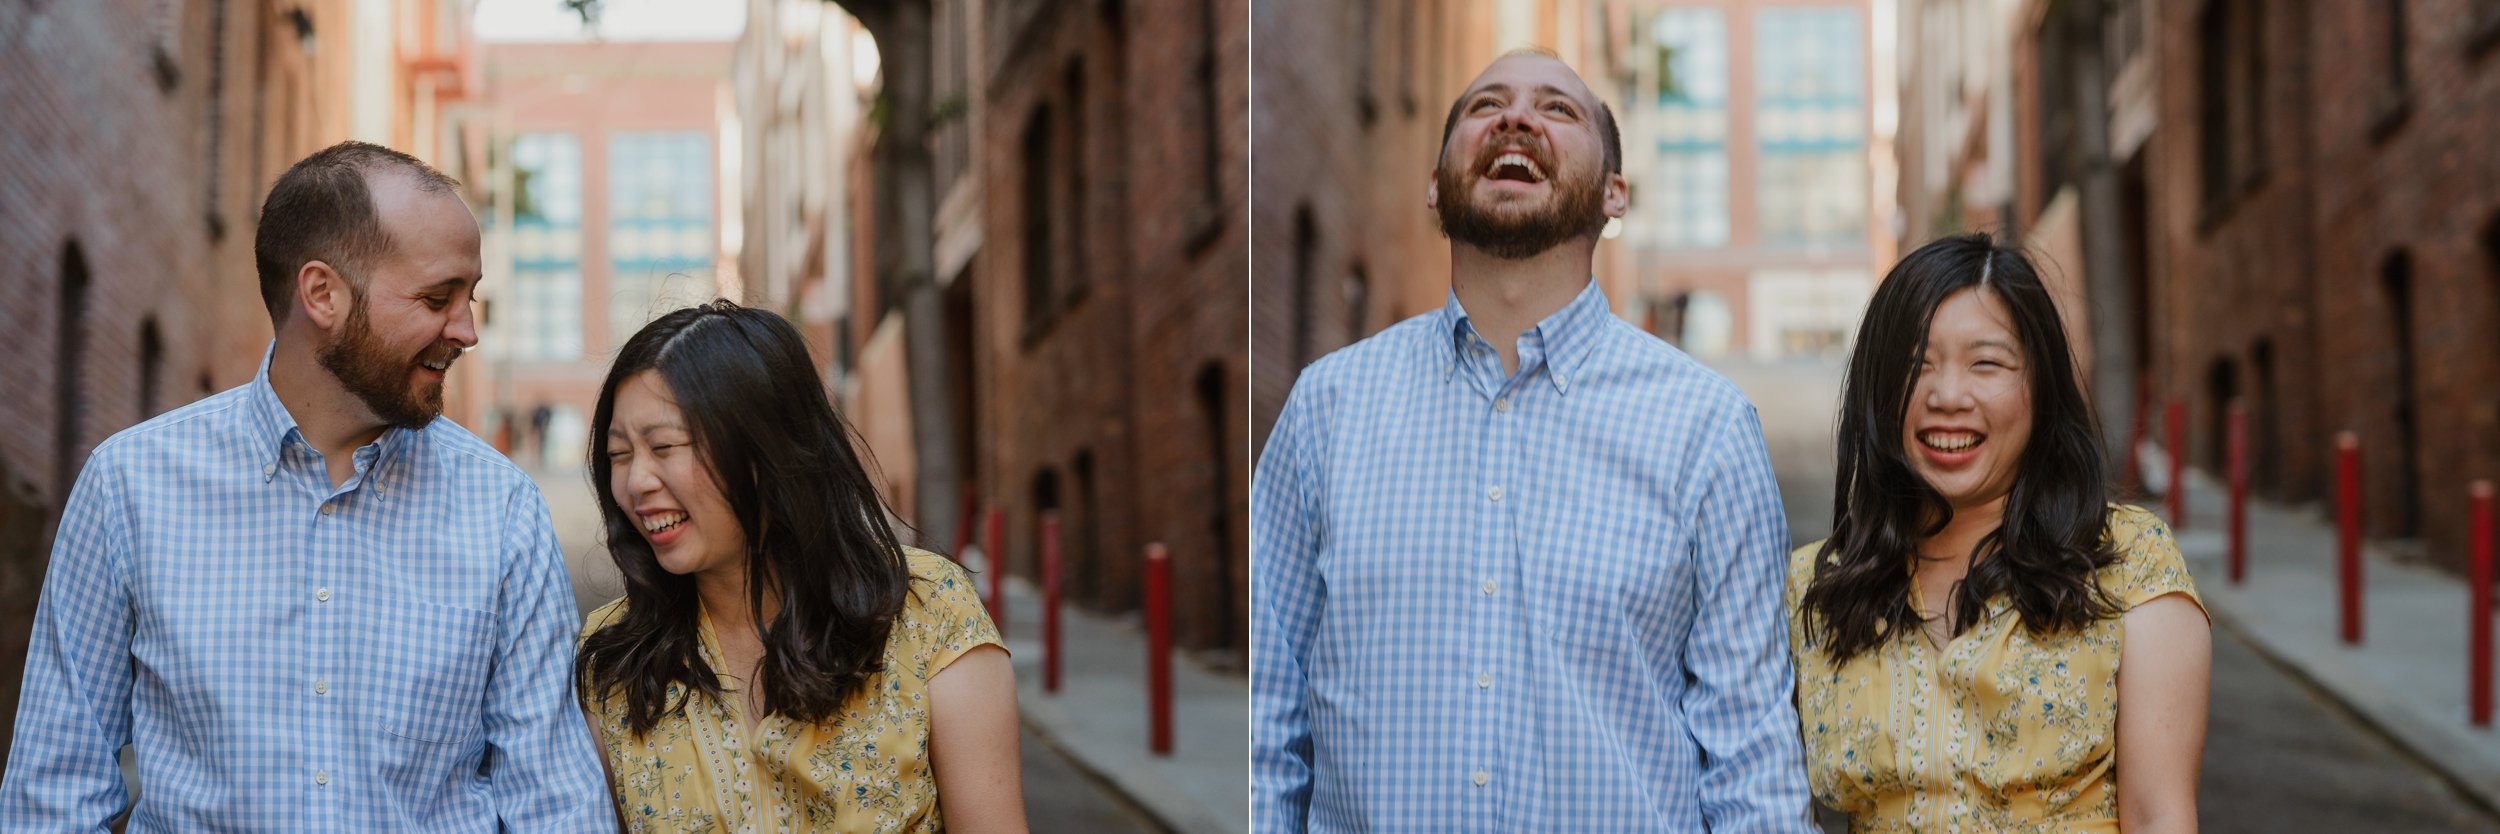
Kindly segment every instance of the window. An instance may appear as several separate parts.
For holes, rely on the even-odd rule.
[[[522,134],[512,141],[512,225],[508,231],[514,271],[503,313],[493,325],[515,359],[561,361],[583,357],[582,218],[582,160],[578,137],[565,133]]]
[[[1052,165],[1050,150],[1050,120],[1048,110],[1037,109],[1030,118],[1023,135],[1021,152],[1023,168],[1021,203],[1023,227],[1023,258],[1025,277],[1026,322],[1028,337],[1037,335],[1054,311],[1053,251],[1052,204],[1049,195]]]
[[[608,140],[608,251],[611,270],[609,312],[611,340],[618,344],[663,312],[708,302],[716,292],[712,274],[716,247],[712,231],[712,156],[709,136],[700,131],[614,133]]]
[[[1669,247],[1714,247],[1727,245],[1730,235],[1728,128],[1728,67],[1726,21],[1723,11],[1713,8],[1677,8],[1661,12],[1650,29],[1656,48],[1656,152],[1647,192],[1656,199],[1644,201],[1638,214],[1652,244]]]
[[[2262,131],[2264,78],[2262,3],[2245,0],[2212,0],[2198,21],[2199,58],[2201,187],[2204,192],[2206,221],[2211,224],[2243,193],[2264,177],[2266,145]]]
[[[1762,9],[1757,16],[1755,126],[1760,157],[1756,184],[1758,219],[1762,243],[1775,246],[1821,246],[1859,243],[1865,239],[1868,198],[1865,140],[1865,50],[1858,12],[1852,8],[1782,7]]]
[[[1089,194],[1085,173],[1088,169],[1086,128],[1088,120],[1082,62],[1072,60],[1066,68],[1064,81],[1070,134],[1064,168],[1068,178],[1068,239],[1071,256],[1063,291],[1071,302],[1084,291],[1088,275],[1095,271],[1087,256],[1087,221]]]

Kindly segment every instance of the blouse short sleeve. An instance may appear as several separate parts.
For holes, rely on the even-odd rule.
[[[2109,537],[2119,550],[2120,562],[2114,566],[2116,575],[2106,584],[2122,610],[2131,610],[2144,603],[2168,594],[2182,594],[2203,612],[2204,606],[2183,557],[2167,524],[2152,513],[2136,506],[2119,505],[2112,508],[2109,523]]]
[[[989,615],[966,569],[940,555],[915,549],[906,549],[909,570],[912,577],[912,597],[906,603],[905,619],[919,621],[911,631],[925,640],[915,653],[930,679],[963,655],[982,645],[995,645],[1005,649],[1001,635]]]

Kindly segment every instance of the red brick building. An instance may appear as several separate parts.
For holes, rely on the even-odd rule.
[[[2370,535],[2454,568],[2464,564],[2467,483],[2500,476],[2500,162],[2488,139],[2500,125],[2500,4],[2457,0],[2380,4],[2286,4],[2231,0],[2202,3],[2140,1],[2153,34],[2155,122],[2138,160],[2122,160],[2121,231],[2142,243],[2146,365],[2157,399],[2177,398],[2190,409],[2191,459],[2208,472],[2219,472],[2225,408],[2236,397],[2248,405],[2253,480],[2259,493],[2294,502],[2333,501],[2333,437],[2347,429],[2361,437]],[[2144,34],[2112,27],[2111,38]]]
[[[468,179],[464,156],[439,117],[441,105],[468,93],[465,8],[432,0],[366,4],[327,0],[281,5],[229,1],[185,3],[91,2],[17,3],[0,10],[0,164],[0,288],[0,347],[16,359],[0,365],[0,479],[0,715],[13,715],[30,623],[49,553],[51,526],[91,448],[123,427],[252,378],[271,330],[251,264],[257,209],[268,187],[294,160],[350,136],[393,145]]]
[[[1098,609],[1125,610],[1137,604],[1142,546],[1160,541],[1172,552],[1177,638],[1186,646],[1238,655],[1246,647],[1247,597],[1246,321],[1247,9],[1241,0],[1166,3],[1121,2],[1069,5],[1016,2],[988,4],[970,70],[982,76],[982,131],[971,139],[983,192],[981,244],[969,261],[969,298],[957,298],[971,332],[970,380],[957,407],[973,421],[970,469],[982,490],[1008,508],[1010,571],[1034,577],[1037,513],[1055,508],[1063,517],[1070,595]]]

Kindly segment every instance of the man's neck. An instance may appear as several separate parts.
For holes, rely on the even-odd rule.
[[[386,428],[314,358],[315,351],[302,343],[290,346],[288,334],[282,334],[270,360],[269,383],[275,395],[295,421],[306,442],[323,457],[334,487],[342,484],[353,471],[353,450],[374,442]]]
[[[1571,302],[1591,281],[1594,242],[1576,238],[1527,259],[1502,259],[1463,244],[1452,244],[1453,286],[1477,333],[1493,345],[1502,360],[1504,376],[1515,373],[1519,365],[1517,337]]]

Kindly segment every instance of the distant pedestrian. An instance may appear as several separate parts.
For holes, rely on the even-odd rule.
[[[1452,293],[1444,305],[1315,362],[1300,375],[1261,456],[1253,482],[1252,831],[1257,832],[1810,831],[1778,591],[1788,532],[1755,410],[1729,381],[1615,315],[1591,275],[1600,230],[1629,204],[1614,116],[1569,67],[1548,55],[1515,53],[1494,61],[1453,104],[1426,198],[1450,240]]]
[[[577,670],[588,712],[609,764],[617,812],[628,831],[1023,832],[1018,714],[1010,659],[966,572],[942,556],[903,546],[795,327],[774,313],[718,302],[664,314],[625,342],[600,391],[591,424],[590,480],[600,487],[607,543],[625,582],[625,596],[590,614]]]
[[[121,431],[96,448],[69,496],[35,618],[7,774],[0,782],[0,832],[98,832],[129,803],[115,753],[130,745],[144,791],[128,819],[130,831],[611,831],[594,750],[568,691],[576,609],[544,502],[531,480],[488,444],[440,415],[445,373],[477,339],[470,303],[481,272],[479,228],[452,179],[399,151],[348,141],[308,156],[277,179],[262,210],[254,250],[275,336],[253,381]]]
[[[546,403],[540,403],[530,411],[530,440],[538,465],[544,467],[551,465],[552,461],[547,444],[548,429],[554,412]]]
[[[1911,252],[1879,284],[1859,332],[1842,395],[1834,533],[1793,552],[1787,588],[1801,721],[1813,787],[1820,802],[1850,815],[1854,831],[2192,832],[2210,676],[2210,632],[2201,604],[2169,529],[2144,509],[2108,504],[2100,437],[2052,298],[2028,259],[1980,234],[1940,239]]]

